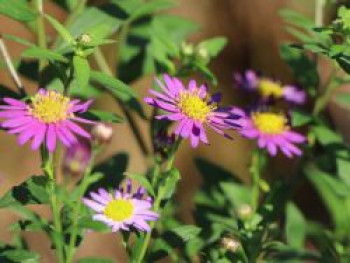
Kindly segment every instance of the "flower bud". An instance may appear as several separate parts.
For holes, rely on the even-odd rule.
[[[221,245],[227,250],[233,253],[236,253],[240,247],[241,243],[240,245],[240,241],[233,237],[223,237],[221,240]]]
[[[83,34],[82,34],[79,36],[78,36],[76,40],[78,44],[85,46],[90,44],[91,40],[92,40],[89,34],[85,33]]]
[[[194,49],[193,44],[189,44],[185,42],[182,42],[181,45],[181,53],[185,56],[192,56],[194,53]]]
[[[91,132],[92,138],[93,141],[99,144],[105,144],[109,143],[113,135],[113,128],[110,126],[106,124],[102,123],[98,123],[93,127]]]
[[[77,176],[82,175],[85,171],[89,163],[91,156],[91,150],[90,145],[86,142],[84,142],[80,141],[67,148],[63,161],[64,172],[70,175]]]
[[[251,206],[247,204],[245,204],[241,205],[238,209],[237,214],[238,212],[238,216],[241,220],[245,220],[249,218],[250,218],[251,214],[252,216],[253,210]]]
[[[206,62],[210,61],[209,60],[209,54],[206,48],[202,47],[199,45],[196,51],[196,54],[198,58]]]
[[[154,152],[158,154],[164,159],[168,158],[168,155],[171,149],[175,142],[175,135],[173,134],[168,135],[166,131],[159,131],[156,136],[154,140]]]

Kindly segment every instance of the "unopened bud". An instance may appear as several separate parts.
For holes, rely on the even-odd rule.
[[[168,135],[166,131],[159,131],[156,136],[154,140],[154,151],[160,155],[161,157],[165,159],[168,158],[169,153],[175,142],[175,135],[173,134]]]
[[[99,144],[105,144],[109,143],[112,137],[113,133],[113,128],[110,126],[106,124],[102,123],[98,123],[93,127],[91,132],[92,138],[92,140]]]
[[[65,173],[70,175],[77,176],[82,175],[85,171],[89,163],[91,155],[91,150],[90,145],[86,142],[82,142],[80,141],[67,148],[63,161],[63,165]]]
[[[89,34],[85,33],[77,37],[76,41],[80,44],[85,46],[86,45],[90,44],[91,40],[91,38]]]
[[[240,241],[233,237],[223,237],[221,240],[221,245],[227,250],[233,253],[236,253],[240,247]]]
[[[181,45],[181,51],[184,56],[192,56],[194,52],[194,49],[193,44],[189,44],[185,42],[182,42]]]
[[[237,214],[238,212],[238,216],[241,220],[245,220],[249,218],[250,218],[251,214],[252,216],[253,210],[251,206],[247,204],[245,204],[241,205],[238,209]]]

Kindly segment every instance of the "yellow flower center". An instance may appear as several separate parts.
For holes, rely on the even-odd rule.
[[[280,84],[270,80],[266,79],[262,79],[261,81],[260,79],[258,86],[258,90],[262,96],[266,98],[271,96],[277,98],[281,98],[283,95],[283,88]]]
[[[209,113],[216,109],[216,105],[215,104],[209,105],[207,101],[207,99],[201,99],[198,94],[199,93],[193,92],[194,93],[188,92],[182,92],[179,99],[178,106],[185,115],[192,119],[202,122],[206,121],[207,117],[208,117]]]
[[[279,134],[285,130],[288,129],[286,117],[282,114],[277,113],[265,112],[257,112],[252,115],[252,120],[255,127],[260,131],[266,134]]]
[[[110,201],[106,207],[103,212],[106,217],[114,221],[116,221],[120,222],[125,220],[129,218],[133,215],[134,210],[134,206],[131,201],[132,200],[116,199],[118,200],[113,199],[115,200]]]
[[[68,118],[72,114],[68,114],[69,106],[70,99],[54,91],[49,91],[48,93],[44,94],[37,93],[31,100],[31,105],[29,110],[31,114],[42,122],[47,123],[55,123]]]

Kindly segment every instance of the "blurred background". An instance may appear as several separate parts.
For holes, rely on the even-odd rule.
[[[228,38],[228,44],[221,55],[212,63],[211,67],[219,79],[219,86],[214,88],[224,93],[224,103],[242,105],[243,95],[233,88],[232,73],[250,68],[261,71],[278,79],[285,83],[293,83],[288,69],[279,56],[279,45],[287,41],[293,41],[285,30],[283,22],[279,15],[281,9],[290,8],[300,11],[312,17],[314,10],[313,1],[266,0],[177,0],[178,6],[170,10],[170,12],[190,19],[198,23],[201,29],[191,37],[190,42],[197,42],[202,39],[217,36],[224,36]],[[214,133],[209,133],[212,146],[200,146],[196,151],[192,150],[188,142],[182,145],[176,163],[182,174],[180,189],[177,198],[181,212],[179,216],[187,222],[191,222],[192,196],[200,184],[200,177],[195,165],[195,158],[203,158],[214,161],[245,181],[249,181],[248,168],[250,157],[250,149],[253,145],[236,134],[233,143]],[[39,152],[32,153],[28,145],[21,147],[17,145],[15,136],[10,136],[1,131],[0,136],[0,195],[6,192],[10,187],[19,183],[31,174],[40,174],[39,159]],[[101,160],[116,153],[127,153],[128,158],[124,160],[128,172],[141,172],[145,170],[147,160],[143,158],[128,125],[124,123],[114,126],[114,137],[106,152],[98,158]],[[101,234],[89,233],[88,237],[78,252],[78,256],[90,256],[97,255],[113,258],[123,263],[123,256],[115,248],[120,243],[117,236],[112,234]],[[303,200],[300,205],[306,215],[315,218],[323,219],[325,213],[317,197],[317,193],[312,193],[309,187],[306,185],[301,187],[296,200]],[[0,15],[0,33],[14,35],[34,41],[35,37],[22,25]],[[52,255],[47,241],[44,236],[36,233],[27,233],[26,238],[33,250],[40,251],[43,257],[42,262],[53,262]],[[330,112],[334,121],[342,134],[350,140],[350,134],[346,132],[350,117],[343,109],[331,104]],[[7,241],[11,239],[11,234],[7,227],[18,217],[14,214],[6,210],[0,210],[0,241]],[[270,168],[276,170],[276,174],[287,176],[288,167],[294,163],[283,158],[276,158]],[[64,10],[47,0],[44,11],[60,20],[64,21],[66,15]],[[134,83],[133,86],[142,97],[151,86],[154,76],[147,77]],[[104,94],[99,100],[95,102],[96,107],[115,111],[116,106],[113,99]],[[24,46],[13,42],[7,41],[8,48],[14,60],[19,58]],[[0,66],[0,82],[6,86],[15,88],[5,67]],[[112,45],[103,50],[112,63],[115,56],[115,49]],[[320,69],[322,78],[327,79],[328,66],[326,62],[322,62]],[[22,77],[26,88],[29,92],[36,88],[34,83]],[[143,121],[138,120],[139,127],[146,132],[148,128]],[[52,28],[47,27],[47,36],[54,36],[55,32]],[[48,211],[32,207],[45,216],[49,216]],[[98,5],[104,1],[89,1],[89,5]],[[147,112],[151,110],[146,106]],[[331,9],[328,15],[332,15]]]

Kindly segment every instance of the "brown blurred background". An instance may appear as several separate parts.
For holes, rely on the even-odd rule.
[[[250,68],[257,69],[274,76],[285,82],[292,82],[288,69],[279,57],[278,49],[280,44],[288,40],[288,36],[284,29],[284,25],[278,14],[279,9],[292,7],[313,17],[313,1],[265,0],[178,0],[179,6],[169,12],[194,20],[201,26],[201,30],[192,37],[193,41],[216,36],[225,36],[229,39],[229,43],[222,54],[213,62],[212,67],[219,80],[219,87],[224,93],[224,103],[238,103],[242,96],[232,88],[232,71]],[[182,145],[176,163],[182,174],[180,189],[177,197],[181,210],[182,218],[187,221],[191,221],[192,196],[200,184],[200,177],[192,159],[197,156],[203,157],[213,161],[245,180],[249,181],[248,170],[250,149],[253,145],[236,135],[234,141],[230,142],[218,135],[210,133],[211,146],[200,146],[197,150],[192,150],[187,142]],[[0,135],[0,196],[12,186],[19,183],[31,174],[40,174],[38,153],[32,153],[27,145],[21,148],[17,145],[15,136],[6,135],[3,131]],[[106,153],[102,156],[100,160],[117,152],[127,152],[130,156],[128,171],[135,172],[144,172],[147,163],[143,158],[127,124],[114,125],[115,131],[114,138]],[[78,253],[78,257],[87,256],[103,256],[113,258],[120,262],[125,262],[124,256],[118,253],[119,240],[116,235],[105,235],[90,233]],[[49,242],[41,235],[34,233],[27,233],[26,237],[32,249],[42,252],[42,262],[54,262],[49,246]],[[0,16],[0,33],[19,36],[34,41],[34,36],[20,24]],[[10,241],[11,233],[6,230],[9,224],[17,218],[12,212],[0,209],[0,241]],[[342,109],[333,106],[331,110],[336,122],[345,135],[346,125],[348,118]],[[49,1],[46,1],[45,12],[49,13],[60,20],[64,20],[65,13]],[[152,75],[135,83],[135,88],[142,96],[152,83]],[[112,99],[105,95],[96,103],[107,110],[115,110],[115,105]],[[8,41],[7,43],[11,54],[14,59],[18,58],[24,47]],[[0,72],[1,83],[7,86],[14,87],[6,70],[2,68]],[[34,83],[24,79],[25,84],[29,91],[35,89]],[[322,78],[326,78],[328,67],[323,63],[321,68]],[[113,57],[115,50],[111,48],[104,51]],[[139,126],[147,132],[146,124],[139,120]],[[55,35],[54,30],[48,30],[49,35]],[[40,211],[43,215],[48,216],[48,211]]]

